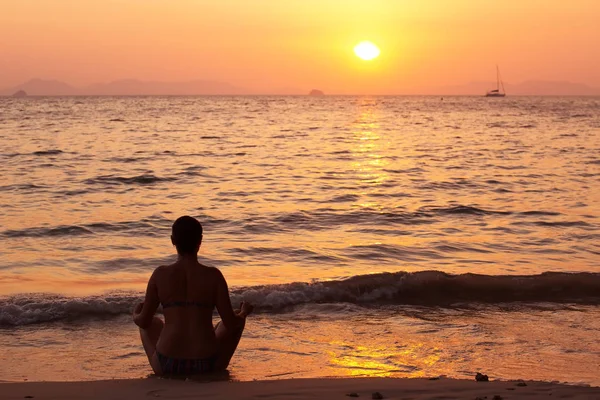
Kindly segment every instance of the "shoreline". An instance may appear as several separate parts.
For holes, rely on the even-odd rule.
[[[144,399],[149,397],[179,399],[195,398],[226,399],[249,399],[264,398],[287,399],[349,399],[348,394],[357,393],[359,399],[371,399],[374,392],[378,392],[386,399],[410,399],[415,400],[437,398],[442,399],[523,399],[558,398],[567,397],[571,399],[600,399],[600,387],[566,385],[557,383],[526,381],[503,381],[481,382],[443,378],[325,378],[238,382],[222,381],[209,382],[169,379],[148,378],[144,379],[75,382],[44,382],[0,383],[1,392],[0,399],[21,399],[25,398],[46,399],[54,399],[73,398],[95,400],[104,399]]]

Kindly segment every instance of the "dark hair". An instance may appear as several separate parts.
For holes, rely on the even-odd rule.
[[[189,216],[182,216],[175,221],[172,227],[172,240],[179,254],[197,254],[198,247],[201,243],[203,235],[203,228],[198,220]]]

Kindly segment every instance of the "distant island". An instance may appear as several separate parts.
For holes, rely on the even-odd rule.
[[[18,98],[26,97],[28,94],[23,90],[19,90],[14,93],[13,93],[11,97]]]
[[[309,92],[309,96],[323,96],[326,94],[323,91],[315,89],[314,89]]]

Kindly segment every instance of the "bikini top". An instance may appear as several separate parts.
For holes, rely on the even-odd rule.
[[[213,304],[209,304],[197,301],[172,301],[174,302],[162,303],[163,310],[164,308],[177,307],[181,307],[192,306],[208,308],[212,309],[216,306]]]

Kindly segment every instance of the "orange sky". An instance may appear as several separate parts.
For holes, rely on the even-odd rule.
[[[496,62],[500,64],[505,81],[515,83],[530,79],[574,81],[600,87],[600,1],[596,0],[0,0],[0,88],[17,84],[32,78],[57,79],[77,86],[126,78],[171,81],[197,79],[218,80],[264,92],[289,87],[302,89],[319,88],[329,93],[417,93],[431,87],[494,79]],[[382,49],[381,57],[371,62],[360,61],[352,52],[353,45],[364,39],[372,40]]]

